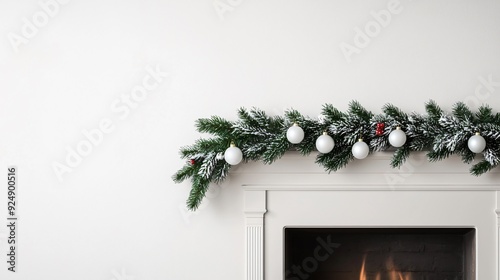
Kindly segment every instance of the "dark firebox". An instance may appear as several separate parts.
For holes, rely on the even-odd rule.
[[[284,231],[284,280],[444,280],[475,280],[475,229],[469,228],[308,228],[286,227]]]

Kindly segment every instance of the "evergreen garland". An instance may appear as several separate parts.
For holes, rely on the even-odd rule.
[[[315,141],[325,131],[334,139],[335,145],[332,151],[326,154],[319,153],[316,158],[316,163],[324,167],[329,172],[341,169],[354,159],[351,150],[354,143],[361,137],[369,146],[370,152],[386,150],[391,147],[388,141],[388,136],[399,125],[407,137],[406,143],[394,151],[390,164],[394,168],[399,168],[408,158],[413,151],[427,151],[428,160],[432,162],[442,160],[452,155],[459,155],[464,163],[470,164],[476,155],[468,149],[467,140],[478,131],[486,141],[486,147],[482,154],[485,158],[470,167],[470,174],[477,176],[486,173],[500,164],[500,113],[494,113],[487,105],[480,107],[475,114],[463,102],[455,103],[451,114],[446,113],[432,100],[425,105],[426,115],[412,113],[408,115],[392,104],[387,104],[382,108],[383,114],[375,115],[363,107],[356,101],[350,102],[348,111],[343,113],[329,104],[323,105],[321,117],[317,120],[304,116],[295,110],[286,111],[284,116],[268,116],[264,111],[254,108],[250,110],[239,108],[237,121],[229,121],[217,116],[197,120],[196,127],[199,132],[212,134],[215,138],[199,139],[191,146],[181,147],[180,156],[189,162],[173,175],[173,180],[178,183],[191,178],[192,188],[186,203],[190,210],[196,210],[202,201],[211,182],[221,183],[226,177],[231,167],[224,159],[224,152],[232,142],[241,149],[244,161],[261,161],[269,165],[280,158],[289,150],[293,148],[297,150],[303,155],[307,155],[316,150]],[[296,122],[304,131],[305,135],[304,140],[298,144],[291,144],[286,137],[287,129]],[[383,131],[375,133],[377,124],[384,123]]]

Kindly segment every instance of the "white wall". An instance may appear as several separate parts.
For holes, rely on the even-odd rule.
[[[8,272],[5,262],[7,229],[0,226],[0,279],[149,279],[243,279],[243,237],[242,190],[229,179],[225,185],[215,188],[207,204],[193,215],[182,209],[190,184],[175,185],[169,177],[185,163],[178,158],[178,147],[190,144],[199,136],[193,126],[195,119],[216,114],[233,120],[238,107],[259,107],[274,115],[292,107],[312,116],[319,114],[322,104],[331,103],[344,110],[350,100],[356,99],[376,113],[388,101],[408,111],[423,111],[424,102],[432,98],[448,110],[457,101],[487,103],[500,110],[500,85],[495,84],[487,91],[478,77],[500,82],[500,1],[431,1],[427,0],[333,1],[263,1],[217,0],[218,8],[233,4],[230,11],[216,11],[213,0],[199,1],[63,1],[49,7],[51,14],[44,23],[42,4],[50,0],[14,1],[2,0],[0,8],[0,83],[2,87],[0,107],[0,144],[1,178],[5,178],[7,165],[17,165],[19,169],[18,273]],[[386,9],[394,4],[390,23],[376,34],[364,48],[346,59],[340,47],[343,42],[354,46],[355,28],[363,29],[374,20],[370,12]],[[86,139],[81,130],[95,130],[104,119],[113,126],[80,163],[75,161],[58,179],[53,167],[55,162],[66,164],[67,148],[74,149]],[[147,67],[169,73],[169,78],[165,78],[125,115],[121,96],[128,97],[148,74]],[[4,186],[0,193],[0,225],[6,224],[6,190]],[[33,23],[33,15],[41,26],[29,29],[23,18]]]

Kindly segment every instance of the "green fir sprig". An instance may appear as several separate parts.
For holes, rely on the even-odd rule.
[[[196,210],[201,203],[211,183],[222,183],[227,176],[231,167],[224,159],[224,152],[232,142],[243,152],[243,161],[261,161],[266,164],[271,164],[282,157],[286,152],[292,149],[298,150],[302,155],[308,155],[316,150],[315,140],[326,131],[334,140],[335,145],[332,151],[326,154],[318,153],[315,162],[329,172],[336,171],[345,167],[354,159],[351,149],[354,143],[361,139],[368,144],[370,153],[389,149],[391,146],[388,140],[390,133],[398,127],[404,131],[407,137],[405,144],[401,147],[394,149],[390,165],[394,168],[400,168],[414,151],[427,151],[427,157],[430,162],[443,160],[452,155],[458,155],[464,163],[471,164],[477,155],[470,151],[467,144],[469,138],[479,131],[486,141],[486,147],[482,153],[483,159],[471,166],[470,173],[476,176],[486,173],[500,164],[500,113],[494,113],[489,106],[481,106],[477,112],[473,112],[463,103],[459,102],[454,105],[451,114],[446,113],[432,100],[425,104],[426,115],[414,113],[408,114],[391,104],[386,104],[382,109],[382,114],[374,114],[366,109],[357,101],[350,102],[348,110],[343,112],[326,103],[322,109],[322,119],[312,119],[293,109],[286,111],[284,116],[269,116],[264,111],[254,108],[248,110],[242,107],[238,111],[238,120],[229,121],[217,116],[196,120],[196,128],[199,132],[213,134],[213,138],[200,138],[192,145],[181,148],[180,156],[188,162],[172,176],[173,180],[178,183],[191,179],[191,191],[187,200],[187,207],[191,210]],[[304,131],[305,137],[299,144],[291,144],[286,137],[287,129],[296,122]],[[379,123],[384,124],[383,131],[376,133],[376,128]]]

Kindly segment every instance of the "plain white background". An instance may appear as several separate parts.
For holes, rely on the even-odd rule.
[[[377,114],[385,103],[392,103],[407,111],[423,112],[425,102],[432,98],[448,111],[456,101],[467,101],[474,110],[479,103],[488,103],[498,112],[500,103],[500,0],[465,1],[399,0],[399,14],[392,14],[387,26],[372,30],[373,37],[348,60],[340,47],[343,42],[355,47],[356,29],[364,30],[374,19],[373,14],[387,8],[389,1],[310,1],[298,0],[278,1],[194,0],[162,1],[64,1],[45,22],[40,13],[48,0],[15,1],[1,0],[0,5],[0,166],[5,180],[8,164],[19,167],[18,216],[18,273],[7,272],[6,186],[0,189],[0,279],[137,279],[243,279],[244,244],[242,190],[229,179],[223,186],[216,186],[202,209],[193,214],[183,208],[190,188],[190,183],[175,185],[170,176],[185,163],[178,156],[178,149],[201,136],[194,129],[195,119],[215,115],[234,120],[238,107],[258,107],[272,114],[282,114],[285,109],[294,108],[307,115],[318,116],[323,103],[331,103],[343,111],[350,100],[355,99]],[[103,119],[108,119],[113,127],[84,157],[58,179],[53,164],[66,164],[67,155],[86,139],[82,132],[96,130]],[[125,106],[123,102],[148,74],[148,67],[170,73],[125,115],[112,106]],[[26,23],[38,20],[39,28],[23,35]],[[495,86],[485,87],[480,79],[493,80]]]

